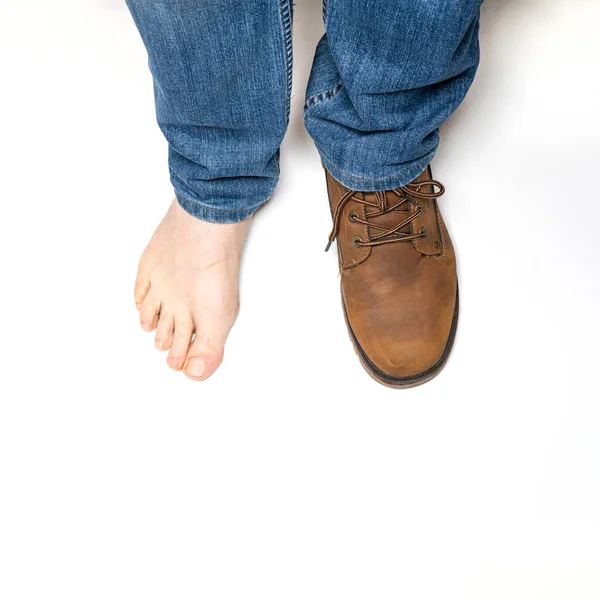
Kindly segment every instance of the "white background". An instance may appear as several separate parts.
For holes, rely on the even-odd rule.
[[[319,0],[297,0],[293,116],[282,152],[282,179],[275,197],[255,218],[243,267],[242,312],[228,343],[224,365],[209,381],[198,385],[171,371],[139,324],[131,293],[138,257],[172,198],[166,165],[166,146],[155,124],[152,91],[144,49],[122,0],[2,0],[0,7],[0,354],[0,597],[4,600],[158,599],[597,600],[600,596],[600,395],[597,376],[600,347],[599,189],[600,129],[600,3],[596,0],[487,0],[482,19],[482,65],[467,101],[445,126],[433,173],[448,187],[441,204],[459,255],[462,313],[455,350],[443,374],[423,387],[401,392],[380,387],[363,372],[349,342],[341,311],[335,252],[323,253],[330,224],[323,173],[315,150],[302,125],[301,108],[312,55],[322,31]]]

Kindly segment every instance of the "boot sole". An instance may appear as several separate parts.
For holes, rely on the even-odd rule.
[[[405,389],[421,385],[433,379],[444,367],[447,361],[453,346],[457,329],[459,310],[459,294],[457,285],[455,306],[450,333],[442,355],[436,364],[425,371],[414,375],[403,377],[396,377],[382,371],[372,363],[360,345],[350,325],[344,301],[342,295],[342,303],[345,321],[355,351],[363,367],[372,378],[379,383],[388,387],[396,389]]]

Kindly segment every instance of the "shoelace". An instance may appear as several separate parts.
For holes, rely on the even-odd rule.
[[[349,189],[341,198],[336,208],[333,219],[333,228],[329,236],[329,240],[325,251],[327,252],[338,234],[344,207],[351,199],[367,207],[376,209],[369,212],[365,209],[366,219],[361,219],[354,210],[349,213],[350,220],[354,223],[360,223],[368,227],[370,241],[363,240],[358,237],[353,238],[352,242],[355,247],[361,247],[376,246],[390,243],[410,241],[414,239],[426,237],[427,231],[423,227],[416,235],[399,231],[422,214],[422,207],[412,215],[410,215],[410,203],[418,205],[420,200],[432,200],[444,195],[445,189],[441,183],[435,180],[428,180],[417,183],[411,183],[390,191],[373,192],[375,196],[376,202],[369,202],[360,197],[356,196],[357,192]],[[409,213],[409,216],[393,227],[387,227],[369,220],[394,211]],[[392,204],[388,202],[387,194],[394,193],[397,197]],[[435,190],[431,193],[421,191],[423,186],[432,186]],[[377,234],[371,235],[371,229],[377,230]]]

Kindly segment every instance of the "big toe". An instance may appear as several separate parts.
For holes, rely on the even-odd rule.
[[[207,379],[218,368],[222,361],[223,357],[223,349],[214,347],[206,338],[197,338],[191,344],[186,360],[183,371],[192,380],[199,381]]]

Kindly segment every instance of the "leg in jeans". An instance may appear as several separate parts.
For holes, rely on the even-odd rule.
[[[140,260],[135,296],[144,330],[156,330],[155,343],[159,349],[168,350],[167,364],[195,379],[206,379],[221,363],[226,337],[238,313],[238,269],[250,216],[271,196],[279,176],[279,147],[288,122],[291,79],[291,0],[126,0],[147,49],[154,82],[157,120],[169,144],[169,167],[176,198]]]
[[[461,103],[474,77],[479,57],[478,36],[480,0],[328,0],[325,10],[326,32],[318,46],[308,88],[304,114],[306,126],[317,146],[327,173],[327,183],[334,224],[329,243],[337,239],[344,312],[353,344],[364,367],[377,381],[393,387],[408,387],[428,381],[443,369],[453,344],[458,316],[458,288],[455,254],[437,202],[445,188],[433,179],[429,165],[439,142],[438,128]]]
[[[370,191],[397,188],[410,182],[422,172],[432,159],[439,142],[438,128],[461,103],[473,80],[479,59],[478,33],[480,0],[325,0],[326,35],[319,42],[307,91],[305,123],[316,144],[325,167],[340,182],[350,189]]]

